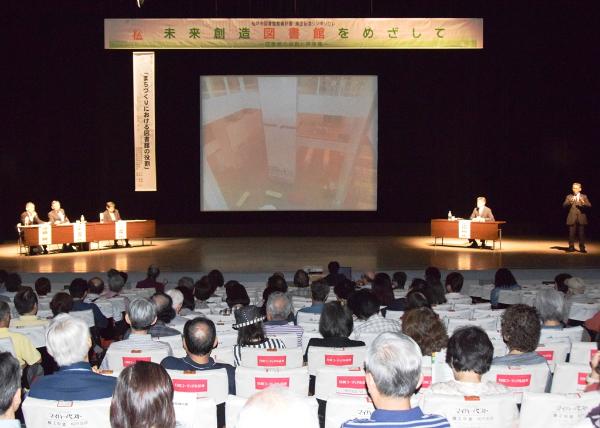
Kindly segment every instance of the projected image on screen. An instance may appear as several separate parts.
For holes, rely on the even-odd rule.
[[[360,211],[377,209],[377,76],[315,76],[201,76],[201,210],[206,211],[313,210],[349,210]]]

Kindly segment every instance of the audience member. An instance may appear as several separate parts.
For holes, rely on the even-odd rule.
[[[557,275],[556,275],[554,279],[555,285],[556,290],[560,291],[561,293],[566,294],[568,293],[568,287],[565,283],[565,279],[566,280],[573,277],[570,274],[566,273],[561,273]]]
[[[46,277],[40,277],[35,281],[34,285],[36,293],[39,297],[48,295],[51,291],[51,284],[50,280]]]
[[[405,298],[400,298],[396,299],[393,291],[391,278],[385,273],[379,273],[375,275],[372,285],[372,291],[379,301],[380,306],[385,306],[381,313],[385,316],[387,310],[396,311],[405,311]]]
[[[494,351],[493,346],[487,334],[478,326],[468,326],[456,330],[448,341],[446,356],[446,362],[452,370],[454,375],[454,380],[432,384],[430,389],[432,393],[466,396],[478,396],[505,393],[509,390],[504,386],[492,381],[482,382],[481,378],[490,369]]]
[[[175,314],[173,318],[168,324],[175,326],[184,325],[189,320],[180,315],[182,309],[184,298],[183,294],[180,290],[172,289],[165,292],[165,294],[171,298],[172,304],[172,308]]]
[[[388,333],[381,333],[369,347],[367,353],[365,361],[366,383],[369,394],[376,409],[368,418],[355,419],[342,424],[342,428],[365,427],[431,427],[442,428],[451,427],[445,417],[434,415],[425,415],[418,406],[412,409],[410,401],[411,397],[420,386],[422,381],[421,370],[422,355],[417,344],[409,337],[400,333]]]
[[[275,273],[268,278],[267,285],[267,289],[269,289],[280,292],[287,293],[288,289],[288,285],[287,282],[282,274]]]
[[[448,337],[446,328],[436,313],[431,308],[421,307],[422,308],[413,309],[404,313],[402,317],[402,332],[412,338],[419,346],[423,355],[427,356],[431,356],[436,353],[447,347]]]
[[[263,326],[264,316],[261,316],[259,308],[253,305],[249,305],[234,311],[235,322],[232,326],[233,329],[238,331],[237,343],[234,347],[234,351],[235,367],[239,366],[241,361],[241,348],[245,347],[260,348],[285,348],[285,344],[277,338],[268,338],[265,333]]]
[[[278,291],[271,294],[268,299],[266,307],[266,317],[267,321],[264,324],[264,330],[266,335],[277,335],[294,334],[297,338],[297,346],[301,348],[302,342],[303,328],[288,321],[290,316],[293,316],[293,308],[292,303],[288,296],[284,293]]]
[[[327,282],[321,279],[313,282],[310,287],[312,304],[308,307],[301,308],[298,312],[316,314],[320,314],[327,299],[330,291],[330,287]]]
[[[250,303],[250,299],[247,292],[245,287],[237,281],[228,281],[225,285],[226,298],[226,302],[229,308],[233,310],[237,309],[243,306],[248,306]]]
[[[561,330],[564,328],[565,310],[565,301],[564,294],[554,289],[539,290],[535,296],[534,305],[538,312],[542,323],[542,329],[548,329]]]
[[[365,288],[354,293],[350,298],[348,302],[348,306],[359,320],[365,320],[360,325],[356,325],[354,329],[354,335],[358,340],[362,334],[389,332],[401,332],[401,326],[398,321],[382,317],[379,313],[379,302],[373,293]]]
[[[565,280],[565,284],[568,288],[567,297],[565,305],[565,316],[568,320],[568,325],[578,325],[582,322],[572,320],[570,319],[571,309],[573,303],[596,303],[593,299],[588,298],[585,294],[586,285],[583,279],[578,277],[572,277]]]
[[[173,402],[174,391],[171,379],[165,369],[158,364],[141,361],[124,369],[118,379],[110,408],[110,422],[112,428],[135,428],[139,427],[160,428],[175,428],[176,420]]]
[[[191,290],[193,290],[194,286],[194,282],[193,278],[187,276],[183,276],[178,280],[176,289],[177,288],[182,287]]]
[[[303,297],[307,298],[311,296],[309,285],[310,285],[310,281],[308,273],[301,269],[300,269],[295,272],[293,280],[293,284],[295,288],[290,292],[290,295],[299,297]]]
[[[341,303],[346,304],[349,298],[356,290],[355,284],[352,280],[348,279],[344,279],[343,281],[339,282],[335,285],[333,289],[335,294],[337,298]]]
[[[445,283],[446,294],[446,298],[449,299],[462,297],[464,296],[460,293],[462,289],[464,281],[464,278],[462,274],[458,272],[452,272],[446,276]]]
[[[157,279],[160,274],[160,270],[158,266],[154,265],[150,265],[147,270],[147,275],[145,279],[140,281],[136,283],[136,288],[153,288],[157,292],[164,292],[165,284],[157,281]]]
[[[48,320],[37,318],[38,306],[38,299],[36,294],[31,287],[22,287],[19,292],[15,295],[14,300],[15,308],[20,317],[11,321],[11,327],[20,327],[41,325],[44,326],[48,324]]]
[[[1,294],[4,290],[5,292],[5,284],[8,273],[6,270],[2,269],[0,269],[0,292]]]
[[[86,299],[88,292],[88,284],[83,278],[76,278],[71,283],[69,287],[69,292],[73,299],[73,304],[72,311],[79,311],[92,310],[95,327],[102,329],[106,328],[108,325],[108,320],[102,313],[95,303],[87,303]]]
[[[400,271],[398,272],[394,272],[392,276],[392,280],[393,288],[396,289],[404,289],[406,281],[407,281],[407,274],[404,272]]]
[[[287,389],[280,387],[273,386],[257,393],[250,397],[240,412],[237,424],[237,428],[279,428],[283,426],[287,428],[319,428],[319,422],[316,414],[309,404],[307,399],[296,394]]]
[[[215,290],[219,288],[223,287],[225,282],[223,274],[219,270],[215,269],[209,272],[207,276],[209,284],[215,288]]]
[[[105,286],[104,281],[99,277],[92,277],[88,282],[88,292],[85,301],[89,303],[93,302],[97,299],[103,294]]]
[[[20,289],[22,284],[22,279],[18,273],[8,273],[4,283],[6,291],[2,292],[1,295],[7,297],[12,300]]]
[[[521,289],[512,273],[509,269],[501,268],[496,271],[494,281],[494,287],[491,291],[490,296],[490,301],[493,309],[494,308],[498,307],[499,301],[498,302],[500,290],[517,290]]]
[[[88,353],[92,345],[89,329],[84,321],[66,314],[59,314],[51,322],[46,334],[46,344],[48,353],[52,356],[60,368],[58,372],[51,375],[39,377],[32,383],[29,396],[41,399],[70,401],[75,400],[92,400],[111,397],[115,387],[116,379],[110,376],[104,376],[93,371],[89,363]]]
[[[339,273],[340,267],[340,263],[336,261],[332,261],[328,263],[328,275],[324,277],[325,281],[328,283],[330,287],[334,287],[340,282],[344,281],[346,278],[344,275]]]
[[[74,304],[73,297],[69,294],[65,292],[59,292],[54,295],[49,305],[54,317],[58,315],[58,314],[65,313],[65,314],[71,312]]]
[[[183,316],[189,315],[194,313],[195,307],[194,287],[190,288],[186,285],[187,286],[179,286],[174,289],[182,293],[183,301],[181,305],[181,309],[177,313],[178,315]]]
[[[21,388],[21,369],[17,360],[8,352],[0,352],[0,391],[0,425],[1,427],[10,428],[21,428],[21,423],[16,417],[16,413],[20,407],[22,391]]]
[[[105,290],[99,298],[94,301],[105,300],[111,303],[113,308],[113,319],[115,323],[122,323],[123,317],[123,309],[126,309],[129,302],[128,298],[120,295],[125,285],[125,280],[121,274],[117,271],[113,269],[114,273],[108,276],[108,290]],[[124,300],[124,305],[119,301],[122,299]],[[120,327],[122,330],[123,326]]]
[[[196,282],[194,289],[194,295],[197,300],[195,304],[195,309],[206,309],[209,307],[207,303],[208,299],[213,295],[217,288],[216,285],[212,284],[209,280],[208,276],[203,276],[200,280]]]
[[[439,269],[438,268],[433,266],[430,266],[426,268],[424,273],[425,281],[428,282],[431,280],[441,281],[441,273]]]
[[[154,338],[169,336],[179,336],[182,334],[176,329],[168,326],[175,318],[176,313],[173,307],[172,300],[170,296],[162,292],[157,292],[152,295],[151,300],[155,304],[157,319],[156,321],[149,330],[149,334]]]
[[[426,280],[427,286],[423,291],[428,298],[432,306],[443,304],[447,302],[445,290],[444,286],[442,284],[440,279],[437,279],[437,276],[432,275]]]
[[[422,292],[415,290],[410,290],[406,297],[405,309],[405,313],[413,309],[425,307],[426,308],[431,308],[429,301],[426,296]]]
[[[130,303],[124,319],[131,327],[131,333],[127,339],[111,343],[111,344],[101,365],[101,369],[112,369],[109,365],[107,356],[112,352],[117,351],[126,351],[131,349],[148,350],[164,350],[168,352],[168,355],[172,355],[171,347],[167,344],[159,341],[152,340],[152,336],[149,333],[150,328],[157,320],[157,312],[156,305],[150,300],[143,298],[135,298]]]

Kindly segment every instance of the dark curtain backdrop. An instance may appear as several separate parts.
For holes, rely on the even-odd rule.
[[[52,199],[59,199],[73,220],[81,214],[94,220],[107,199],[115,200],[126,218],[156,218],[160,224],[198,224],[208,232],[217,225],[247,224],[247,230],[267,232],[273,223],[293,230],[294,224],[363,223],[368,234],[370,224],[427,222],[432,217],[444,217],[450,208],[457,215],[468,215],[478,194],[486,195],[497,217],[523,226],[520,231],[533,234],[562,233],[565,215],[560,205],[573,180],[582,181],[592,203],[600,204],[599,55],[600,38],[597,28],[598,1],[549,1],[545,2],[326,0],[235,1],[147,0],[140,10],[133,0],[87,1],[75,0],[37,1],[5,0],[1,5],[3,122],[0,154],[1,196],[0,239],[14,239],[14,227],[27,199],[35,202],[44,219]],[[200,213],[199,75],[207,74],[282,74],[370,74],[379,75],[379,170],[378,211],[369,213]],[[156,51],[156,78],[158,193],[134,193],[131,52],[103,50],[103,19],[121,17],[240,17],[247,16],[280,17],[436,17],[484,17],[484,50],[461,50],[217,51]]]

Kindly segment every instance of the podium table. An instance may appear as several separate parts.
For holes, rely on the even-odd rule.
[[[506,223],[505,221],[487,221],[483,222],[466,220],[431,219],[431,236],[434,237],[434,245],[437,245],[437,239],[441,237],[442,245],[444,245],[444,238],[472,239],[487,240],[493,241],[493,247],[495,250],[495,242],[499,241],[499,249],[502,249],[502,225]]]
[[[48,225],[41,225],[19,226],[19,230],[21,233],[22,245],[28,247],[42,245],[88,242],[112,241],[122,239],[141,239],[144,246],[144,239],[150,239],[156,237],[156,224],[154,220],[128,220],[123,222],[122,229],[117,231],[117,222],[95,222],[83,223],[85,226],[85,239],[77,238],[75,228],[81,226],[81,224],[73,223],[57,225],[51,225],[51,232],[49,236],[50,241],[44,242],[40,240],[40,228]]]

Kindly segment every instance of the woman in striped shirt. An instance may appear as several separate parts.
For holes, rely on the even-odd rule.
[[[234,347],[234,366],[239,366],[241,362],[241,350],[243,347],[262,348],[285,348],[285,344],[277,338],[267,338],[264,331],[263,326],[264,316],[260,316],[260,309],[253,305],[242,307],[234,312],[236,322],[232,327],[238,331],[238,336],[237,343]]]

